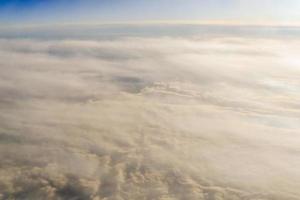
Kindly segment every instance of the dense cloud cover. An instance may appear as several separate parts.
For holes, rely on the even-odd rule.
[[[300,193],[300,60],[300,40],[293,39],[237,37],[228,35],[223,37],[123,37],[112,39],[70,39],[50,40],[16,38],[0,39],[0,199],[40,199],[149,200],[154,199],[167,200],[218,200],[299,199]]]

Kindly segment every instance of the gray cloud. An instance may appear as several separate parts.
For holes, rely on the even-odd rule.
[[[225,36],[210,38],[185,37],[121,38],[110,40],[66,40],[0,39],[0,46],[0,199],[92,199],[96,200],[147,199],[217,200],[222,199],[298,199],[300,184],[299,140],[300,120],[299,102],[300,98],[299,41],[289,40]]]

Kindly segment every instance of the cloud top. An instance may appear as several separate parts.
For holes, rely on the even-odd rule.
[[[218,36],[208,38],[196,37],[121,37],[113,39],[47,39],[0,39],[0,199],[119,199],[185,199],[205,199],[298,199],[300,183],[299,161],[300,95],[299,40],[258,37]]]

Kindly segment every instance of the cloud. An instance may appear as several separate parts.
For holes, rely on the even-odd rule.
[[[299,131],[300,69],[297,63],[299,41],[274,38],[255,38],[227,36],[206,38],[192,37],[133,37],[95,40],[63,39],[59,40],[23,39],[0,39],[0,168],[0,199],[165,199],[296,199],[299,195]]]

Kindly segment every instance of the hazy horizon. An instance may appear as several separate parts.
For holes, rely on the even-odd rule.
[[[195,21],[232,23],[255,24],[295,24],[300,25],[300,13],[299,15],[300,3],[298,0],[287,0],[283,1],[277,0],[206,0],[153,0],[151,1],[145,0],[74,0],[70,1],[66,0],[0,0],[0,23],[9,24],[62,23],[86,23],[109,22],[148,21]]]

